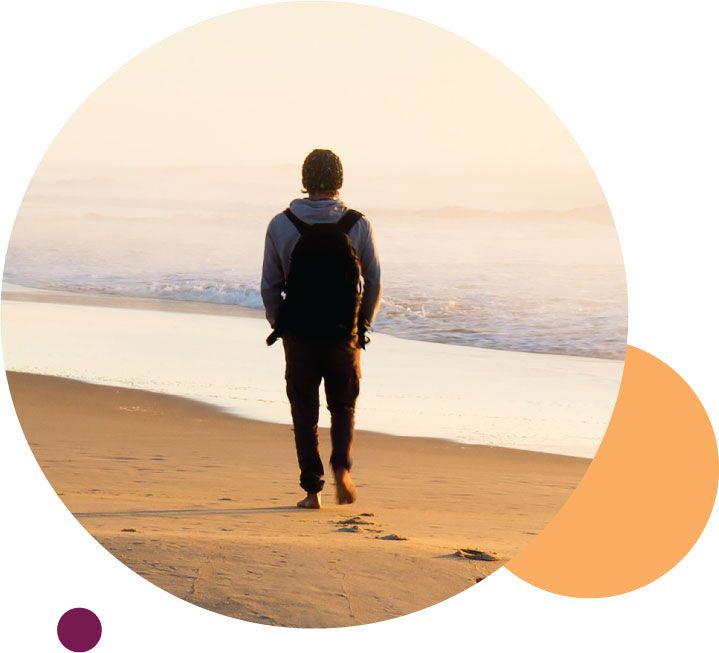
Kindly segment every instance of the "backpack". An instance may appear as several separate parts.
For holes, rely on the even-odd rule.
[[[297,229],[300,237],[291,254],[288,275],[285,283],[284,298],[279,310],[275,328],[266,341],[270,346],[284,333],[289,333],[299,338],[311,340],[338,340],[346,338],[359,331],[359,312],[362,291],[361,278],[361,264],[348,233],[363,214],[350,208],[337,223],[318,223],[310,225],[300,220],[288,209],[283,212]],[[362,336],[360,342],[363,347],[366,339]]]

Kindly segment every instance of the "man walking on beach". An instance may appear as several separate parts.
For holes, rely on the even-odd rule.
[[[365,334],[374,320],[381,300],[380,267],[370,223],[362,214],[349,208],[338,196],[344,180],[340,158],[330,150],[315,149],[307,156],[302,167],[303,190],[310,197],[292,200],[288,209],[271,219],[266,233],[261,288],[267,318],[273,330],[266,343],[271,344],[280,336],[284,345],[286,390],[290,404],[300,475],[300,485],[308,495],[296,504],[301,508],[320,509],[324,470],[319,451],[318,427],[319,413],[319,384],[324,379],[327,405],[331,415],[332,466],[338,504],[353,503],[358,495],[350,477],[355,405],[359,393],[360,353],[367,341]]]

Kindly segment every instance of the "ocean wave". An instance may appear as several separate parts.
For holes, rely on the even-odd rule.
[[[165,299],[181,301],[192,301],[217,304],[236,305],[256,309],[263,308],[259,286],[240,282],[235,283],[213,280],[184,279],[180,278],[164,279],[149,282],[129,279],[99,278],[91,276],[68,278],[44,283],[39,280],[18,278],[6,273],[4,280],[10,283],[39,289],[80,293],[92,293],[155,299]]]
[[[224,304],[237,305],[250,308],[261,309],[263,305],[259,287],[221,282],[214,283],[186,281],[174,282],[155,282],[148,287],[146,296],[156,298]]]
[[[588,316],[562,323],[549,311],[542,311],[540,307],[526,307],[522,310],[496,304],[490,297],[481,308],[476,302],[450,297],[417,297],[406,289],[398,288],[384,293],[381,308],[373,326],[375,331],[407,339],[506,350],[573,355],[615,359],[623,359],[626,344],[615,327],[621,316],[613,320],[601,315],[598,320]],[[229,282],[215,278],[199,279],[183,275],[176,275],[151,281],[113,278],[88,275],[55,280],[50,283],[15,278],[6,273],[4,281],[51,290],[209,303],[240,306],[253,309],[264,309],[259,284],[245,281]]]

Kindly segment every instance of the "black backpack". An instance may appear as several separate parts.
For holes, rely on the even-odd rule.
[[[310,225],[302,221],[288,209],[283,212],[300,233],[300,237],[291,254],[289,270],[284,289],[285,296],[279,310],[275,328],[266,341],[271,346],[284,332],[307,340],[337,340],[347,338],[360,330],[359,311],[362,291],[361,280],[361,264],[348,233],[363,214],[350,208],[337,223],[318,223]],[[362,332],[360,340],[361,347],[367,341]]]

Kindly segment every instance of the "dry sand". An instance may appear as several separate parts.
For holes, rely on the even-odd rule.
[[[519,551],[551,519],[579,481],[590,461],[585,459],[448,442],[436,439],[401,437],[358,431],[353,474],[361,498],[352,506],[336,506],[328,481],[322,511],[304,511],[293,506],[301,495],[290,427],[238,418],[205,404],[158,393],[89,384],[56,377],[8,372],[8,380],[20,422],[43,471],[68,508],[101,544],[137,573],[176,596],[220,613],[260,623],[307,627],[326,627],[368,623],[402,615],[431,605],[474,585]],[[454,554],[462,547],[495,553],[498,561],[465,560]],[[328,437],[322,430],[324,460],[329,456]]]

